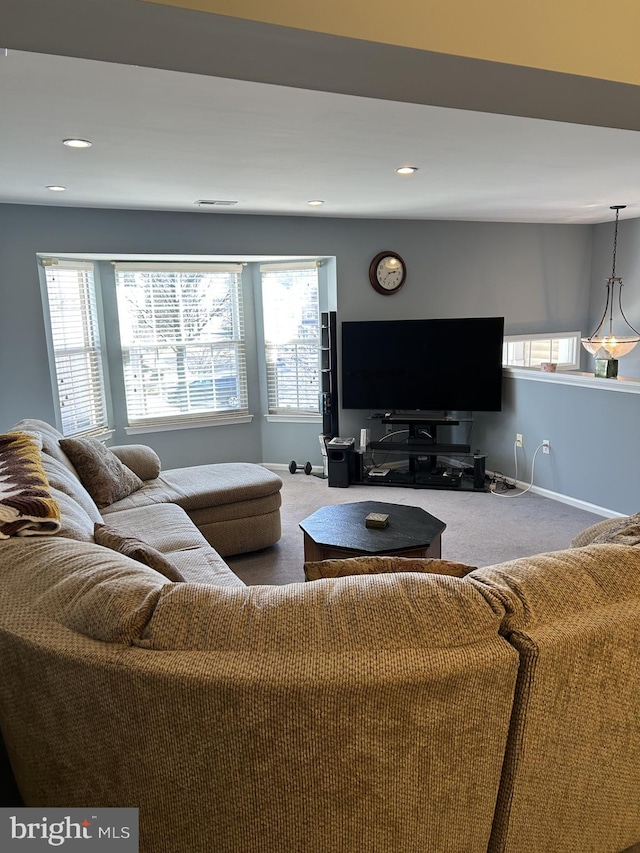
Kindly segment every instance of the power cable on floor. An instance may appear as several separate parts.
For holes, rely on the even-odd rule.
[[[531,475],[531,481],[522,491],[514,494],[498,494],[493,487],[495,483],[491,483],[490,492],[493,496],[512,498],[518,497],[524,494],[530,490],[533,484],[534,476],[535,462],[538,452],[545,446],[541,443],[536,449],[532,458]],[[514,441],[514,451],[515,475],[513,485],[507,485],[506,488],[516,488],[517,481],[517,443]],[[507,482],[505,478],[505,483]]]

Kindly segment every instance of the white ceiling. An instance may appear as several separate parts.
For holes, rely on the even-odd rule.
[[[185,211],[206,215],[259,214],[412,219],[443,219],[557,223],[594,223],[612,220],[611,204],[628,204],[624,217],[640,217],[640,132],[630,131],[389,101],[97,61],[8,50],[6,57],[0,50],[0,203]],[[92,140],[91,149],[74,151],[62,145],[62,139],[74,136]],[[195,205],[198,199],[234,200],[236,206],[203,210]],[[406,164],[420,167],[414,176],[398,177],[393,169]],[[45,188],[51,184],[67,186],[67,192],[54,194]],[[307,200],[325,199],[323,207],[309,208]]]

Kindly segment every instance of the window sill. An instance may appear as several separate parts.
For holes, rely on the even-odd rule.
[[[267,422],[280,423],[291,423],[322,424],[322,415],[318,414],[309,415],[297,414],[292,413],[290,414],[268,414],[264,416]]]
[[[627,393],[640,394],[640,379],[628,377],[619,377],[615,379],[596,377],[592,374],[584,372],[573,371],[550,373],[533,368],[518,368],[504,367],[503,376],[510,378],[567,385]]]
[[[204,418],[170,422],[138,424],[125,427],[125,431],[127,435],[131,435],[167,431],[179,431],[187,429],[215,427],[247,423],[251,423],[253,419],[253,414],[244,415]]]

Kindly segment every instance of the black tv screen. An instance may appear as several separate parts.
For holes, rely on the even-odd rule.
[[[342,405],[344,409],[365,409],[387,411],[500,411],[502,402],[502,352],[504,325],[504,317],[429,319],[377,321],[346,321],[342,323],[341,355],[342,359]]]

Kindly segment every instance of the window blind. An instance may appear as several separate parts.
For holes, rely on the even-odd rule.
[[[46,291],[61,429],[65,436],[104,432],[108,427],[97,304],[92,263],[57,261],[53,259],[44,259]]]
[[[116,284],[128,417],[130,424],[161,423],[244,414],[248,413],[245,340],[241,293],[242,264],[172,264],[115,263]]]
[[[505,336],[503,346],[503,364],[516,367],[538,367],[545,362],[555,362],[559,368],[565,370],[575,370],[579,368],[580,343],[580,332],[561,332],[559,333]]]
[[[268,410],[270,414],[318,414],[320,389],[320,320],[317,264],[315,260],[307,262],[261,266],[263,314],[267,378]]]

